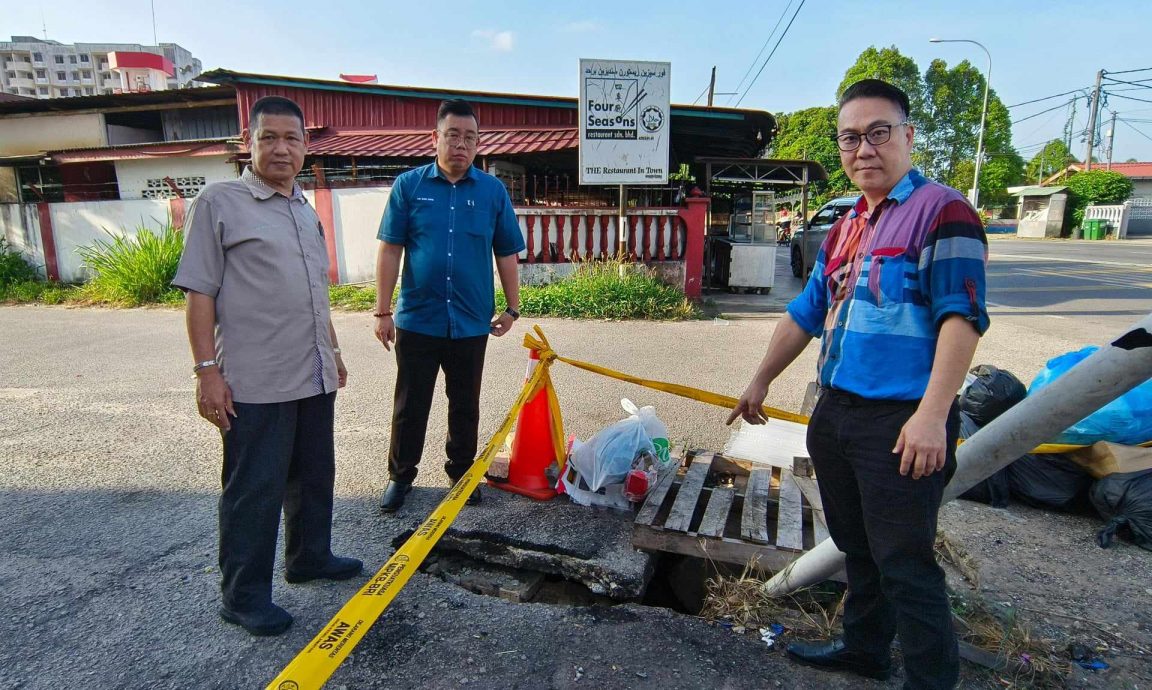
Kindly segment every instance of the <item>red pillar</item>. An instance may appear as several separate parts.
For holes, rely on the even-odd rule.
[[[51,218],[50,205],[47,201],[37,203],[38,210],[40,231],[44,255],[46,276],[50,281],[58,282],[60,278],[56,248],[54,238],[54,231]]]
[[[329,276],[330,284],[339,284],[339,269],[335,233],[334,214],[332,200],[332,192],[330,188],[316,187],[315,191],[315,209],[324,228],[324,234],[329,261]]]
[[[686,247],[684,255],[685,267],[684,292],[687,297],[696,298],[701,297],[704,256],[704,245],[706,234],[707,211],[711,199],[707,197],[690,197],[685,200],[685,207],[679,210],[679,216],[684,222],[686,237]]]

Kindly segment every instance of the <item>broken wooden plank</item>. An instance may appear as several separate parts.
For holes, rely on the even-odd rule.
[[[783,470],[780,474],[780,484],[778,506],[776,542],[777,548],[797,550],[803,550],[803,530],[802,493],[792,474]]]
[[[719,487],[713,489],[701,522],[697,530],[698,534],[702,536],[719,537],[723,535],[731,505],[735,496],[735,489],[728,487]]]
[[[814,544],[818,544],[829,537],[826,520],[823,509],[817,480],[806,477],[794,476],[793,478],[810,507],[812,517],[814,537]]]
[[[772,468],[756,468],[751,471],[748,482],[744,499],[741,523],[741,535],[744,539],[763,544],[769,543],[769,538],[767,532],[767,505],[772,475]]]
[[[677,472],[670,469],[658,480],[657,484],[650,492],[635,520],[636,525],[651,525],[658,513],[663,502],[674,482]]]
[[[665,530],[687,532],[690,526],[702,488],[710,470],[712,458],[712,454],[703,454],[695,457],[689,468],[664,525]]]

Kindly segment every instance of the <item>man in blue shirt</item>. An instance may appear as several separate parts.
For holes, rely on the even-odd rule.
[[[988,318],[984,302],[987,244],[983,227],[974,210],[956,190],[927,179],[911,166],[914,125],[908,121],[909,99],[898,87],[869,78],[851,85],[841,96],[836,139],[844,170],[863,193],[853,210],[834,225],[821,248],[809,282],[777,326],[758,370],[728,419],[764,424],[761,409],[770,384],[815,336],[822,339],[818,370],[821,394],[808,426],[807,446],[814,465],[831,538],[846,557],[848,588],[844,612],[844,638],[828,644],[792,644],[787,653],[802,663],[883,679],[891,675],[890,642],[900,634],[906,688],[953,688],[958,678],[958,653],[943,573],[933,557],[938,512],[944,488],[954,471],[959,419],[955,399]]]
[[[397,375],[388,459],[390,482],[381,502],[383,513],[398,511],[417,476],[437,375],[443,369],[449,410],[445,470],[453,484],[469,469],[476,455],[481,386],[487,337],[506,335],[519,315],[518,254],[526,248],[509,196],[500,180],[472,166],[479,143],[478,120],[470,104],[458,99],[441,103],[433,136],[437,161],[401,174],[394,183],[378,234],[380,242],[377,260],[375,334],[387,350],[396,345]],[[493,260],[509,308],[493,317],[494,306]],[[394,312],[390,301],[403,265],[399,299]],[[467,500],[472,506],[480,501],[479,487]]]

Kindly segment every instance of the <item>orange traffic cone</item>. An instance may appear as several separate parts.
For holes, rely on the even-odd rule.
[[[549,500],[558,495],[545,475],[545,471],[555,460],[556,456],[553,444],[551,418],[546,388],[541,387],[521,409],[518,416],[508,469],[507,482],[496,482],[489,480],[488,485],[538,500]],[[535,366],[539,366],[538,352],[532,349],[529,356]],[[530,367],[529,376],[533,373]]]

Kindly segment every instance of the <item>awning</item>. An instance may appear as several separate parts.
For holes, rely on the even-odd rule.
[[[308,146],[310,155],[412,158],[430,158],[436,156],[430,131],[350,131],[333,131],[313,136]],[[482,131],[477,155],[486,156],[536,153],[578,149],[578,130],[574,128],[521,128]]]
[[[74,149],[50,152],[46,153],[56,164],[65,164],[104,161],[151,159],[171,157],[190,157],[227,155],[239,152],[241,148],[239,142],[222,139],[203,139],[199,140],[138,144],[82,149]]]

